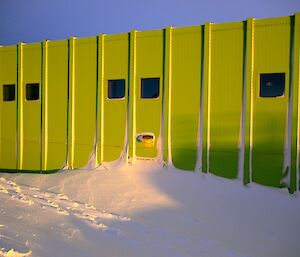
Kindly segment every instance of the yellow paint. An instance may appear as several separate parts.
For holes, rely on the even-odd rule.
[[[41,132],[41,94],[42,86],[41,82],[42,66],[42,43],[34,43],[32,44],[23,44],[22,63],[22,81],[19,85],[19,100],[20,106],[19,116],[22,117],[20,122],[22,126],[19,126],[20,133],[19,144],[20,153],[19,160],[19,169],[26,170],[40,170]],[[39,83],[39,100],[26,100],[26,85],[32,83]]]
[[[97,64],[97,37],[90,37],[88,38],[83,38],[79,39],[71,38],[71,45],[72,43],[70,61],[71,77],[69,99],[70,104],[69,111],[69,167],[74,168],[80,168],[86,165],[94,149],[94,145],[96,132],[96,106]]]
[[[194,27],[178,28],[172,28],[172,51],[171,58],[172,62],[171,83],[172,90],[171,88],[169,95],[170,113],[169,118],[170,140],[169,138],[172,161],[175,167],[186,170],[194,170],[197,159],[197,139],[200,114],[201,67],[202,51],[202,27],[198,26],[192,26]]]
[[[163,30],[158,30],[156,31],[138,32],[136,36],[136,89],[134,93],[135,100],[133,100],[134,106],[134,116],[136,120],[132,119],[135,127],[135,134],[141,133],[144,131],[148,131],[154,134],[157,139],[160,133],[161,116],[162,106],[163,67]],[[154,99],[141,99],[141,78],[160,78],[160,90],[159,97]],[[157,141],[151,148],[135,143],[137,157],[144,157],[153,158],[157,156]]]
[[[280,186],[280,183],[283,178],[284,168],[284,152],[288,102],[289,96],[289,76],[290,40],[291,36],[290,19],[289,17],[256,20],[254,27],[254,72],[253,103],[253,124],[252,131],[253,135],[252,152],[252,179],[256,182],[273,186]],[[259,77],[261,73],[275,73],[278,72],[285,72],[285,89],[284,96],[273,98],[265,98],[259,97]]]
[[[243,73],[244,51],[244,31],[243,22],[232,22],[234,23],[216,24],[211,28],[210,47],[210,69],[208,77],[210,77],[208,85],[208,120],[207,120],[209,156],[209,172],[218,175],[230,178],[236,178],[238,170],[239,146],[241,124],[243,89]]]
[[[16,156],[17,146],[16,144],[17,140],[17,74],[17,46],[9,46],[7,47],[0,47],[0,127],[0,168],[3,169],[15,170],[17,167],[17,160]],[[3,85],[9,85],[14,83],[15,87],[15,97],[16,97],[14,101],[3,101]]]
[[[42,147],[43,151],[42,166],[43,171],[60,169],[65,165],[66,161],[67,147],[66,143],[67,137],[67,111],[68,77],[68,40],[62,40],[60,41],[53,41],[47,42],[47,47],[46,56],[44,56],[44,68],[46,75],[43,76],[43,97],[43,115],[42,130],[43,128]]]
[[[98,160],[99,162],[106,161],[113,161],[119,158],[124,147],[125,142],[126,124],[128,99],[127,95],[128,89],[128,73],[129,41],[128,34],[122,34],[118,35],[109,35],[104,37],[104,63],[103,70],[104,74],[102,88],[102,129],[102,145],[103,159]],[[119,79],[125,79],[125,97],[118,99],[108,99],[108,80],[117,80]]]

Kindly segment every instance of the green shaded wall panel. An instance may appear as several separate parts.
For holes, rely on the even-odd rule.
[[[214,174],[229,178],[236,178],[238,169],[238,152],[240,133],[242,105],[243,71],[243,59],[244,39],[243,22],[231,23],[217,25],[213,25],[211,43],[211,80],[209,100],[210,104],[210,130],[209,171]]]
[[[266,185],[271,186],[277,187],[281,187],[280,181],[284,178],[282,169],[283,163],[283,159],[282,154],[278,153],[271,153],[267,154],[263,153],[256,153],[252,155],[255,162],[256,163],[252,163],[253,174],[252,179],[255,182]]]
[[[41,166],[40,164],[41,128],[41,91],[42,87],[41,83],[42,65],[42,43],[35,43],[33,44],[25,44],[23,47],[22,74],[22,83],[19,87],[19,100],[21,112],[19,112],[22,125],[19,129],[22,130],[22,135],[19,139],[23,143],[19,142],[20,151],[19,162],[19,170],[40,170]],[[39,83],[39,100],[26,100],[26,83]]]
[[[96,129],[96,96],[97,74],[97,37],[91,37],[89,38],[75,39],[73,62],[73,75],[72,92],[70,95],[72,103],[70,111],[71,119],[73,120],[72,124],[69,124],[72,132],[69,139],[69,145],[72,149],[68,151],[73,151],[73,160],[69,164],[73,168],[80,168],[87,164],[89,157],[93,152]]]
[[[47,43],[46,75],[44,87],[43,110],[45,114],[43,117],[43,129],[44,135],[42,148],[44,149],[43,170],[49,170],[60,169],[65,165],[67,150],[67,121],[68,75],[68,41],[64,40],[65,41],[52,41]]]
[[[200,96],[201,80],[200,76],[201,72],[202,46],[202,27],[191,27],[187,28],[173,29],[172,38],[172,49],[171,66],[172,68],[171,77],[171,145],[172,161],[175,167],[186,170],[194,170],[197,159],[197,151],[198,129],[200,113]]]
[[[260,20],[255,22],[254,33],[254,77],[253,100],[253,134],[252,157],[252,180],[258,183],[273,186],[280,186],[284,171],[284,150],[286,134],[287,113],[289,93],[289,68],[290,46],[290,17]],[[277,72],[285,72],[285,88],[284,97],[266,98],[259,97],[259,77],[261,73],[275,73]]]
[[[139,134],[145,132],[152,132],[155,136],[155,141],[153,145],[141,143],[135,141],[136,149],[136,157],[146,157],[153,158],[158,155],[157,146],[157,140],[160,134],[161,124],[162,101],[163,65],[164,55],[163,57],[164,47],[163,31],[161,30],[154,31],[137,32],[136,45],[136,102],[134,103],[136,112],[136,129],[133,136],[135,137]],[[141,99],[141,78],[160,78],[160,93],[158,98],[154,99]]]
[[[9,46],[7,47],[0,47],[0,113],[0,169],[11,169],[15,170],[17,167],[17,157],[16,155],[17,151],[16,147],[17,133],[17,92],[17,46]],[[3,86],[8,84],[15,84],[15,89],[16,97],[14,101],[3,101]]]
[[[124,148],[126,128],[126,122],[128,94],[128,78],[129,38],[128,34],[122,34],[120,35],[111,35],[105,36],[104,45],[104,71],[103,96],[102,100],[103,102],[103,108],[102,112],[103,118],[103,122],[102,126],[103,132],[103,140],[102,144],[103,150],[103,155],[102,160],[98,158],[98,162],[105,161],[112,161],[116,160],[120,157],[121,153]],[[125,97],[121,99],[108,99],[108,80],[116,80],[119,79],[125,79]],[[100,108],[100,114],[101,112],[101,106]]]

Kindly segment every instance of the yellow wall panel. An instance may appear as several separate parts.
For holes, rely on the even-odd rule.
[[[43,99],[43,140],[42,138],[43,146],[43,170],[53,170],[60,169],[65,165],[67,150],[67,117],[68,83],[68,40],[56,41],[47,42],[44,50],[45,58],[45,67]]]
[[[102,123],[100,122],[98,127],[99,129],[98,135],[103,135],[97,138],[101,139],[98,141],[98,152],[103,153],[98,156],[98,162],[115,160],[119,158],[124,147],[125,139],[126,127],[128,92],[128,77],[129,39],[128,34],[122,34],[120,35],[111,35],[105,36],[104,43],[104,65],[103,70],[104,74],[103,79],[103,88],[97,89],[102,92],[100,94],[101,100],[98,108],[100,116],[102,116]],[[124,98],[108,99],[108,80],[119,80],[124,78],[125,82],[125,94]]]
[[[135,105],[136,111],[136,129],[133,136],[135,137],[139,134],[145,132],[149,132],[154,134],[155,140],[153,144],[144,144],[144,143],[135,141],[136,147],[136,157],[146,157],[153,158],[157,156],[157,140],[160,134],[162,105],[163,65],[163,51],[164,47],[163,40],[163,30],[159,30],[155,31],[138,32],[136,40],[136,93],[135,91],[136,101]],[[141,99],[141,78],[160,78],[159,93],[159,97],[154,99]]]
[[[24,170],[40,170],[40,163],[41,129],[41,89],[42,59],[42,43],[34,43],[34,44],[23,45],[22,75],[22,83],[19,87],[19,108],[22,110],[19,113],[22,125],[19,129],[22,130],[22,137],[19,138],[19,147],[21,143],[19,154],[19,169]],[[26,87],[33,83],[39,84],[39,100],[26,100]]]
[[[74,44],[70,51],[70,55],[72,70],[69,78],[71,82],[69,86],[70,90],[69,97],[69,137],[68,141],[69,147],[68,154],[69,152],[69,166],[72,168],[80,168],[87,164],[89,157],[93,152],[96,129],[96,102],[97,68],[97,37],[89,37],[91,38],[74,39]]]
[[[238,170],[239,146],[241,123],[243,88],[243,77],[244,31],[242,22],[218,24],[212,26],[211,43],[211,77],[209,99],[209,106],[210,110],[207,124],[209,121],[209,171],[214,174],[230,178],[236,178]]]
[[[9,169],[15,170],[17,167],[17,150],[16,146],[17,134],[17,73],[17,46],[10,46],[8,47],[0,47],[0,127],[0,169]],[[4,101],[3,96],[3,85],[15,85],[15,100],[11,101]]]
[[[263,184],[274,186],[280,186],[285,169],[284,164],[284,151],[286,136],[286,130],[289,95],[289,82],[290,32],[290,17],[270,19],[259,20],[255,22],[254,33],[254,77],[253,100],[253,128],[252,165],[252,177],[253,181]],[[279,97],[260,97],[260,74],[265,73],[285,73],[285,86],[284,95]]]
[[[188,170],[194,170],[197,159],[197,147],[200,112],[200,99],[201,77],[202,41],[202,28],[200,27],[192,27],[173,29],[171,50],[172,54],[171,63],[171,93],[170,97],[171,105],[171,148],[173,165],[178,168]]]

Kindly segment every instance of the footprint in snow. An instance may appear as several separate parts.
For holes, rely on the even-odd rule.
[[[103,223],[106,219],[106,221],[112,220],[117,221],[130,221],[130,218],[121,216],[117,214],[107,212],[98,210],[91,204],[83,203],[70,199],[65,195],[61,193],[48,192],[44,192],[39,189],[38,188],[24,185],[19,185],[15,182],[4,179],[6,178],[1,178],[0,183],[0,193],[4,193],[10,195],[12,199],[18,200],[24,203],[29,205],[36,204],[40,206],[44,209],[48,208],[53,210],[62,215],[72,215],[77,218],[81,220],[95,228],[99,229],[103,231],[117,232],[119,235],[119,229],[114,228],[110,227]]]

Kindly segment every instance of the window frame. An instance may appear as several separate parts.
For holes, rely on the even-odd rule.
[[[26,83],[25,86],[25,100],[28,101],[39,101],[41,96],[40,95],[41,91],[40,93],[40,83]],[[28,99],[28,91],[29,87],[38,87],[38,98],[36,99],[34,98],[33,100],[32,98]]]
[[[126,99],[126,79],[108,79],[106,85],[107,83],[107,99],[110,100],[119,100]],[[110,85],[109,83],[114,81],[120,81],[124,82],[124,93],[123,97],[112,97],[111,99],[110,94]]]
[[[5,102],[11,102],[16,101],[16,84],[3,84],[2,87],[2,101]],[[13,88],[13,99],[7,99],[4,97],[8,94],[5,93],[6,89],[8,89],[9,88]]]
[[[160,86],[161,82],[159,81],[161,81],[160,77],[148,77],[144,78],[141,78],[140,81],[140,99],[148,100],[153,99],[159,99],[160,97],[161,91],[160,93],[161,84]],[[158,93],[157,97],[144,97],[143,94],[143,82],[146,80],[158,80]]]
[[[287,80],[288,82],[288,75],[286,71],[277,71],[273,72],[260,72],[258,75],[258,97],[264,99],[281,98],[285,97],[286,85]],[[271,96],[265,96],[261,94],[262,92],[263,83],[262,85],[263,76],[270,75],[279,75],[277,74],[283,75],[283,90],[281,95]]]

